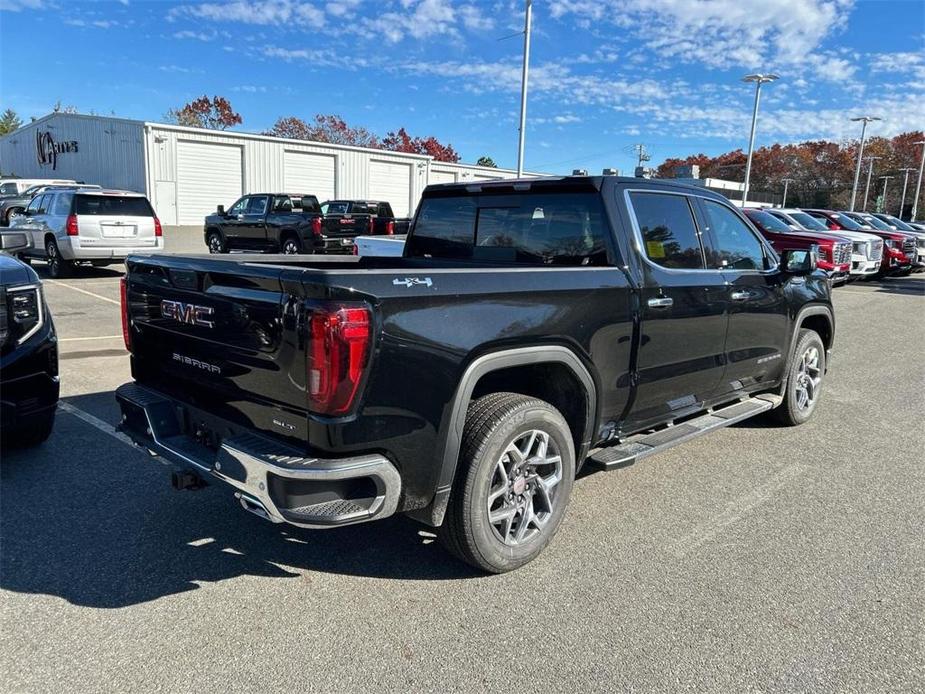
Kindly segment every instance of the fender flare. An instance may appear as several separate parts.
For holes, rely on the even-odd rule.
[[[437,527],[442,523],[457,468],[468,407],[476,384],[485,375],[502,369],[548,363],[562,364],[571,371],[586,391],[585,430],[581,432],[580,445],[576,451],[577,461],[581,461],[587,454],[596,425],[597,387],[591,373],[574,351],[563,346],[548,345],[517,348],[491,352],[474,359],[465,369],[449,406],[449,416],[441,428],[446,430],[442,446],[438,451],[436,458],[439,470],[434,498],[429,507],[410,513],[414,517]]]
[[[834,313],[831,307],[821,304],[805,306],[799,310],[793,322],[791,339],[788,345],[788,355],[785,370],[778,393],[783,396],[786,392],[789,371],[791,362],[793,358],[799,332],[805,318],[814,315],[824,315],[827,319],[830,326],[831,334],[831,340],[830,344],[834,344],[835,334],[835,326]],[[828,353],[832,350],[828,347],[825,361],[827,369],[829,364]]]

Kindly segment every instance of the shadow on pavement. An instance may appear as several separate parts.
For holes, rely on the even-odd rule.
[[[101,279],[120,278],[124,273],[124,266],[122,262],[118,262],[111,265],[99,267],[84,265],[79,265],[73,269],[70,275],[60,279],[66,282],[70,280],[89,279]],[[43,261],[32,260],[31,264],[33,268],[42,279],[51,279],[48,273],[46,263]]]
[[[3,540],[0,549],[0,587],[11,591],[52,595],[78,605],[105,608],[123,607],[198,588],[197,583],[218,581],[246,575],[293,579],[306,570],[392,579],[440,580],[476,577],[478,573],[448,555],[423,526],[401,516],[363,525],[323,531],[311,531],[269,523],[240,509],[231,492],[217,485],[198,492],[175,492],[169,485],[169,469],[155,458],[105,434],[72,415],[59,411],[54,433],[44,445],[31,449],[5,450],[0,465],[0,526]],[[109,392],[66,399],[71,405],[112,422],[112,409],[99,410]]]
[[[876,293],[889,293],[893,294],[925,296],[925,276],[921,275],[914,275],[906,277],[890,278],[885,278],[881,280],[874,280],[864,283],[867,285],[875,288]]]

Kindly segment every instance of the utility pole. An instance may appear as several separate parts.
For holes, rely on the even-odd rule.
[[[637,154],[637,167],[641,167],[644,163],[651,160],[651,156],[647,152],[645,144],[640,143],[632,146],[634,150]]]
[[[920,164],[916,189],[910,220],[915,222],[917,213],[919,196],[920,196],[923,176],[923,169],[925,169],[925,141],[919,141],[912,144],[915,146],[922,146],[923,148]]]
[[[794,179],[789,178],[785,178],[781,180],[784,184],[784,188],[782,201],[781,206],[785,208],[787,205],[787,194],[789,185]]]
[[[869,167],[865,189],[862,211],[866,212],[866,208],[868,200],[869,189],[870,185],[874,161],[879,159],[882,157],[871,156],[866,158],[869,163]]]
[[[880,179],[884,181],[883,186],[882,198],[883,208],[876,211],[880,212],[886,212],[887,191],[888,181],[895,176],[881,176]]]
[[[528,84],[529,57],[531,29],[532,7],[532,0],[525,0],[525,17],[524,40],[520,117],[518,159],[517,162],[517,177],[522,177],[523,173],[524,151],[526,116]]]
[[[742,207],[745,207],[749,190],[750,177],[756,129],[761,86],[764,82],[772,82],[780,78],[775,74],[749,74],[742,78],[742,82],[752,82],[756,84],[756,87],[748,151],[742,199]]]
[[[864,116],[850,119],[855,122],[859,121],[863,123],[855,174],[850,204],[850,211],[854,212],[857,193],[866,134],[866,127],[869,122],[882,120],[878,117],[870,116]]]
[[[910,167],[906,167],[898,170],[904,172],[904,180],[903,184],[901,200],[898,215],[897,215],[901,220],[903,214],[906,194],[909,175],[908,174],[916,169]]]

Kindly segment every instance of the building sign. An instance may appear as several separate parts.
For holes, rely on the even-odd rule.
[[[41,166],[51,165],[54,171],[57,165],[57,158],[59,154],[68,153],[74,153],[78,152],[78,144],[76,140],[60,142],[56,142],[49,131],[36,131],[37,160]]]

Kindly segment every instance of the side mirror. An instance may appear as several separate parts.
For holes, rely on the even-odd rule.
[[[12,253],[22,251],[28,249],[30,245],[29,237],[25,233],[19,232],[2,232],[0,235],[0,250],[8,253]]]
[[[795,276],[803,276],[811,274],[817,268],[818,251],[818,247],[814,245],[809,249],[792,249],[783,251],[781,255],[781,266],[784,271]]]
[[[223,205],[218,205],[216,211],[219,216],[225,216],[226,213]]]

